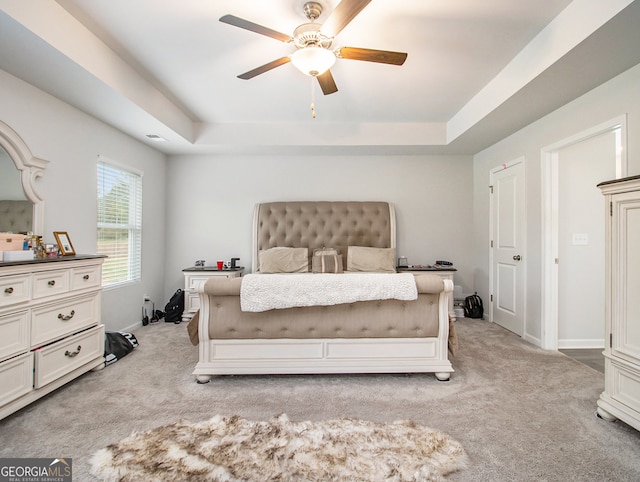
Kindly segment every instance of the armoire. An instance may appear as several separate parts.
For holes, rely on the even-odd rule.
[[[605,420],[619,419],[640,431],[640,175],[626,178],[602,183],[598,185],[605,197],[605,247],[606,258],[605,281],[606,289],[605,376],[605,387],[597,403],[598,414]]]

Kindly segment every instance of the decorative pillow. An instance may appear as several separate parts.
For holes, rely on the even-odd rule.
[[[275,247],[267,250],[260,250],[259,255],[259,271],[262,273],[291,273],[308,272],[308,248]]]
[[[343,273],[343,263],[341,254],[335,248],[322,248],[314,250],[312,261],[312,273]]]
[[[349,246],[347,253],[347,271],[382,272],[396,272],[395,265],[396,252],[395,248],[377,248],[371,247]]]

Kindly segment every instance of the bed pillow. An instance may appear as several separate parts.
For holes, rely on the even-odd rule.
[[[354,246],[349,246],[347,253],[347,271],[382,272],[396,272],[395,263],[396,252],[395,248],[381,248]]]
[[[267,250],[260,250],[259,255],[259,271],[262,273],[293,273],[308,272],[308,248],[273,247]]]
[[[315,249],[312,258],[312,273],[343,273],[343,263],[342,256],[338,250],[333,248],[325,248]]]

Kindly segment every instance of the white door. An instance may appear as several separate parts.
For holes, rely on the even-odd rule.
[[[509,164],[505,164],[491,171],[491,227],[491,248],[492,252],[491,275],[492,280],[491,319],[505,328],[521,336],[524,334],[525,284],[525,222],[524,163],[522,159]]]

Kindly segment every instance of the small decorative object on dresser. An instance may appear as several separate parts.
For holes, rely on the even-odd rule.
[[[104,366],[104,326],[101,322],[101,272],[103,256],[80,255],[75,257],[37,259],[28,261],[0,262],[0,418],[5,417],[86,372]]]
[[[53,232],[54,236],[58,245],[59,253],[63,256],[71,256],[76,254],[67,232]]]
[[[640,292],[640,251],[637,246],[640,235],[640,176],[626,178],[602,183],[598,185],[605,197],[605,291],[606,295],[605,308],[605,384],[604,389],[597,403],[598,413],[603,419],[611,421],[617,418],[640,431],[640,311],[637,297]]]

